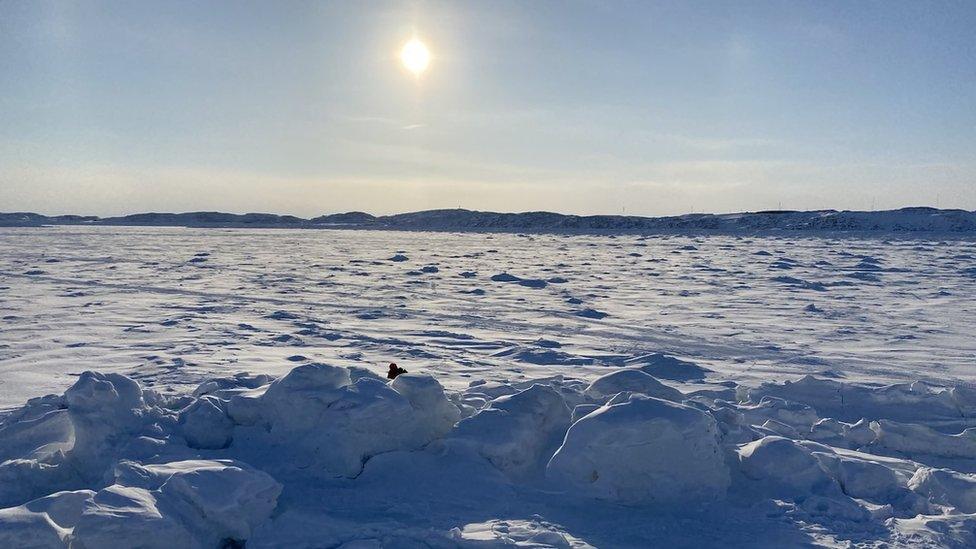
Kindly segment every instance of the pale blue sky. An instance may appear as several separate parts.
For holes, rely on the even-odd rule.
[[[976,209],[976,2],[594,2],[63,2],[11,0],[0,2],[0,210],[109,215],[142,211],[263,211],[304,215],[351,210],[385,213],[444,207],[517,211],[544,209],[572,213],[665,214],[787,208],[889,208],[918,204]],[[434,54],[430,69],[418,80],[402,69],[396,51],[416,33]]]

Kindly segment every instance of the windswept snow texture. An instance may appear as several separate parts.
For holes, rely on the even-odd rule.
[[[774,236],[597,236],[61,226],[0,229],[0,544],[4,547],[414,547],[973,547],[976,543],[976,246],[971,236],[920,237],[905,233],[837,239],[803,233]],[[391,382],[384,377],[389,361],[410,371]]]

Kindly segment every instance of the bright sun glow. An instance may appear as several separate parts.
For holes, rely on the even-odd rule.
[[[404,67],[416,76],[418,76],[426,70],[430,62],[430,53],[426,45],[417,38],[413,38],[404,45],[400,53],[400,57]]]

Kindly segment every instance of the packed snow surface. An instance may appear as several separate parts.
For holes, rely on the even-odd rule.
[[[967,237],[774,235],[768,236],[598,236],[92,227],[0,228],[0,546],[7,547],[424,547],[848,547],[972,547],[976,539],[976,247]],[[392,360],[409,371],[390,382],[384,372]]]

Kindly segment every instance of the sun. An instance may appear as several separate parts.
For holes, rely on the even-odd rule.
[[[430,53],[426,45],[417,38],[413,38],[403,46],[400,54],[400,58],[404,67],[418,77],[428,68],[430,61]]]

